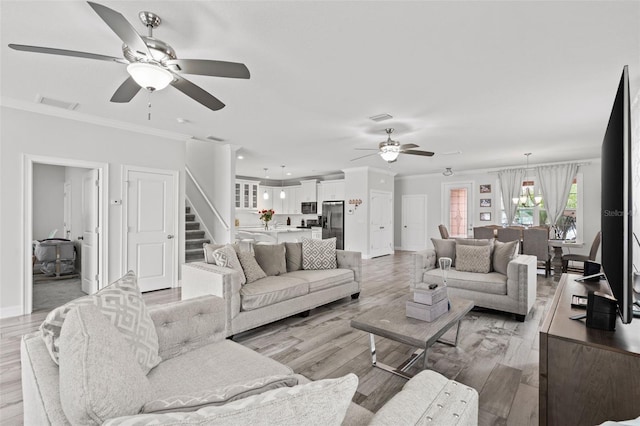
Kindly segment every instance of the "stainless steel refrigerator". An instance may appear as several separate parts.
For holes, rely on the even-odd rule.
[[[344,201],[326,201],[322,203],[322,238],[324,239],[336,237],[336,249],[344,249]]]

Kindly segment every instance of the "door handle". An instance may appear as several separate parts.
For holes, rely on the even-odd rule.
[[[381,225],[379,229],[384,229],[383,225],[382,227]]]
[[[76,238],[79,240],[83,240],[84,239],[83,236],[80,236]]]
[[[404,228],[407,228],[407,225],[404,225]]]
[[[174,237],[174,235],[170,234],[168,236],[167,234],[167,239],[173,239]]]

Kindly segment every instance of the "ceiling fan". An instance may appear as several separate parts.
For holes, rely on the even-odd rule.
[[[139,12],[139,18],[148,30],[148,36],[141,36],[127,20],[118,12],[98,3],[87,2],[89,5],[122,41],[123,58],[114,57],[91,53],[53,48],[14,44],[9,44],[10,48],[21,51],[59,55],[115,62],[127,65],[127,71],[130,75],[120,86],[111,98],[111,102],[124,103],[128,102],[143,88],[151,92],[162,89],[170,85],[210,109],[215,111],[223,108],[226,104],[185,78],[181,74],[191,74],[220,77],[250,79],[250,73],[246,66],[240,63],[200,59],[178,59],[173,48],[163,41],[153,37],[153,29],[160,25],[161,21],[159,16],[151,12]]]
[[[432,157],[434,153],[429,151],[415,150],[419,145],[413,144],[401,144],[397,141],[391,140],[391,134],[394,129],[392,128],[384,129],[388,136],[387,140],[379,143],[379,147],[377,149],[371,148],[355,148],[361,150],[376,150],[378,152],[355,158],[350,161],[358,160],[367,157],[378,154],[380,155],[382,159],[390,163],[397,161],[399,154],[407,154]]]

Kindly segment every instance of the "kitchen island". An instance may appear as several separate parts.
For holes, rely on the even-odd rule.
[[[270,242],[276,244],[284,242],[301,242],[303,237],[306,238],[312,238],[312,230],[309,228],[300,228],[283,226],[273,229],[265,230],[264,227],[240,227],[236,228],[236,237],[238,240],[253,239],[257,242]]]

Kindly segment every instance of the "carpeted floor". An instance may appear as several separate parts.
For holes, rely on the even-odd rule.
[[[34,282],[33,291],[33,311],[44,310],[49,310],[62,305],[76,298],[86,295],[81,289],[81,281],[78,277],[73,279],[59,280],[46,280]]]

